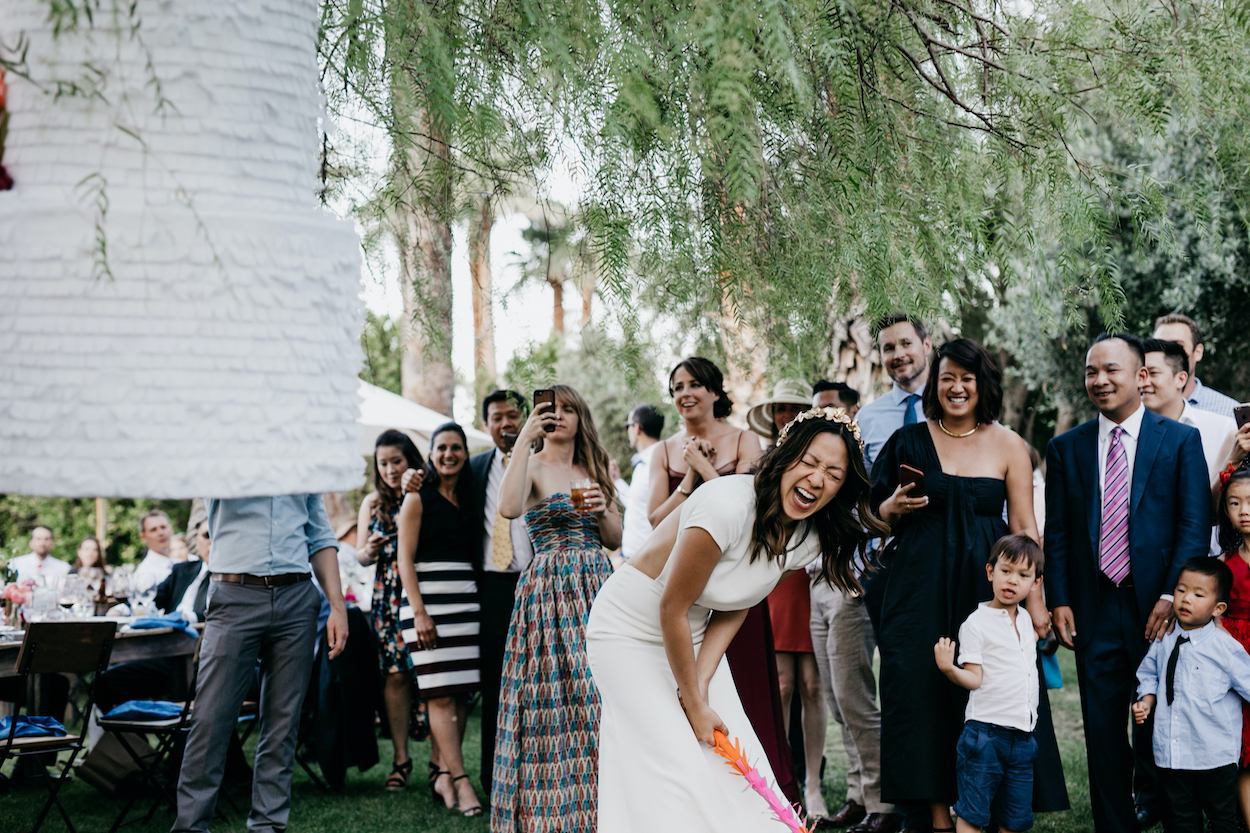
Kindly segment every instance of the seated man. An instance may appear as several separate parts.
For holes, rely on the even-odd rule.
[[[123,702],[136,699],[181,700],[188,696],[188,664],[184,657],[159,657],[115,665],[100,676],[96,684],[97,705],[103,713]],[[206,520],[200,520],[194,528],[195,542],[202,560],[181,562],[174,565],[169,575],[157,586],[154,604],[164,614],[180,614],[188,621],[194,623],[204,621],[209,583],[209,566],[211,547]]]

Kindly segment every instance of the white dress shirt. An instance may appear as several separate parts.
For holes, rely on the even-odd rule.
[[[964,719],[1030,732],[1036,726],[1039,698],[1039,686],[1036,664],[1036,637],[1029,614],[1022,607],[1017,607],[1014,624],[1007,609],[992,607],[989,602],[982,602],[962,625],[959,632],[959,665],[976,664],[982,667],[982,681],[980,687],[970,693]]]
[[[70,572],[70,565],[50,554],[42,558],[32,552],[11,560],[9,566],[14,569],[19,582],[29,579],[34,580],[43,578],[46,584],[51,585]]]
[[[486,572],[522,572],[532,559],[533,551],[523,515],[510,521],[511,536],[513,551],[513,560],[507,571],[501,571],[492,564],[492,544],[494,523],[499,502],[499,493],[505,471],[502,452],[496,450],[492,456],[485,493],[484,520],[485,529],[483,567]]]
[[[1139,404],[1137,410],[1118,425],[1123,429],[1120,439],[1126,455],[1128,484],[1130,484],[1130,495],[1134,468],[1136,446],[1140,437],[1142,421],[1145,413],[1145,407]],[[1098,470],[1100,501],[1105,488],[1105,475],[1107,455],[1109,448],[1111,431],[1117,424],[1100,413],[1098,417]]]
[[[201,562],[200,569],[195,578],[185,591],[181,599],[175,607],[175,611],[181,614],[185,620],[193,624],[199,621],[194,609],[195,600],[201,586],[204,582],[209,580],[209,571],[207,563]]]
[[[134,570],[131,589],[133,593],[141,593],[154,588],[169,575],[172,570],[173,562],[169,557],[149,549],[144,557]]]
[[[632,473],[630,486],[625,498],[621,551],[624,558],[629,559],[636,555],[652,530],[648,517],[647,509],[649,494],[650,464],[659,443],[657,443],[638,453],[638,461]]]
[[[1221,452],[1226,441],[1236,430],[1236,424],[1233,418],[1211,411],[1204,410],[1186,402],[1178,421],[1195,428],[1199,431],[1204,455],[1209,471],[1209,480],[1213,481],[1222,467],[1223,459]]]

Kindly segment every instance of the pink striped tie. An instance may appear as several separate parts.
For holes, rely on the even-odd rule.
[[[1129,539],[1129,505],[1130,493],[1127,456],[1121,440],[1123,429],[1117,425],[1112,430],[1106,459],[1101,522],[1099,568],[1117,587],[1130,573]]]

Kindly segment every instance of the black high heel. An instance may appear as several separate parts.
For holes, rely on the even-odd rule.
[[[457,806],[455,809],[459,810],[462,816],[468,818],[475,818],[483,815],[483,808],[480,803],[476,805],[466,808],[461,808],[457,798]],[[457,781],[470,778],[466,773],[452,778],[453,787]]]
[[[385,782],[385,788],[387,791],[394,792],[402,791],[407,785],[413,769],[413,761],[410,759],[402,764],[395,764],[391,772],[388,776]]]

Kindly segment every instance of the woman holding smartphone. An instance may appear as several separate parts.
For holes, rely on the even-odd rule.
[[[880,557],[881,573],[871,582],[867,601],[879,642],[882,716],[882,799],[892,803],[929,804],[934,833],[955,830],[949,809],[955,800],[956,746],[963,722],[968,693],[945,678],[933,663],[933,647],[939,638],[957,636],[960,624],[993,593],[984,568],[991,546],[1010,531],[1039,539],[1033,509],[1032,466],[1025,441],[997,422],[1002,403],[1001,372],[978,343],[961,337],[936,349],[923,398],[925,421],[901,428],[888,440],[873,465],[873,498],[880,518],[891,526],[892,537]],[[1035,736],[1039,748],[1034,777],[1036,810],[1066,810],[1068,802],[1044,688],[1040,698]],[[1039,639],[1051,626],[1039,583],[1026,603]]]
[[[404,602],[397,557],[397,519],[404,494],[420,489],[424,474],[422,457],[412,440],[403,432],[392,429],[381,433],[375,441],[374,462],[374,490],[363,499],[359,512],[357,526],[357,558],[365,566],[377,563],[370,614],[385,680],[383,690],[385,711],[394,751],[393,767],[385,782],[388,792],[405,789],[412,771],[408,745],[411,704],[412,664],[400,632],[400,609]]]
[[[599,440],[588,406],[573,388],[555,384],[548,399],[545,391],[535,392],[535,406],[518,439],[500,489],[499,514],[510,519],[524,514],[535,556],[518,581],[505,656],[492,787],[491,831],[501,833],[525,830],[596,831],[599,697],[588,667],[584,632],[592,601],[612,571],[604,548],[616,549],[621,539],[621,517],[616,507],[608,457]],[[579,509],[572,502],[573,483],[586,480],[580,487]]]

